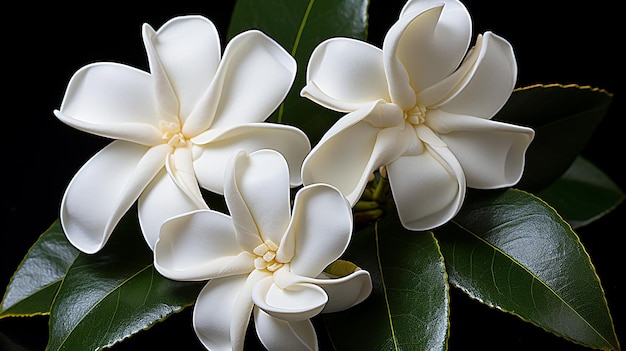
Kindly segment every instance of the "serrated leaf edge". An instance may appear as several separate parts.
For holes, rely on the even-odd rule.
[[[110,297],[114,292],[118,292],[121,287],[133,278],[138,275],[153,267],[152,263],[139,270],[118,284],[116,287],[106,294],[100,299],[84,314],[83,319],[101,302],[108,297]],[[162,321],[166,319],[174,313],[171,313],[160,319],[156,320],[148,325],[146,327],[131,333],[116,341],[110,344],[104,345],[100,345],[95,349],[96,351],[111,347],[131,337],[141,331],[150,329],[153,326]],[[61,350],[64,344],[67,340],[72,334],[76,328],[80,323],[77,323],[74,327],[59,344],[57,350]],[[194,303],[187,304],[178,309],[171,308],[177,314],[193,304]],[[53,301],[53,306],[56,301],[56,297],[58,296],[58,292],[61,290],[61,286],[60,286],[55,297]],[[47,345],[46,350],[50,350]]]
[[[605,292],[595,267],[592,262],[590,256],[577,233],[573,230],[571,225],[565,220],[562,217],[553,207],[537,196],[523,190],[513,188],[510,190],[521,192],[529,195],[539,201],[551,210],[563,224],[567,226],[576,239],[585,254],[587,261],[601,290],[604,304],[607,310],[609,318],[611,322],[611,328],[615,336],[616,334],[613,318],[608,307],[608,303]],[[543,285],[577,315],[599,336],[609,345],[611,344],[602,334],[598,333],[588,321],[580,316],[578,312],[562,299],[554,290],[537,277],[525,267],[508,255],[475,234],[455,221],[451,220],[457,226],[505,257],[509,257],[512,261],[525,271],[532,277],[533,281],[537,281]],[[462,291],[471,298],[487,306],[516,316],[522,320],[530,323],[540,328],[545,331],[579,345],[590,347],[578,341],[557,333],[551,330],[547,329],[531,320],[525,318],[514,312],[484,301],[465,289],[452,282],[452,285]],[[616,338],[617,345],[617,350],[620,350],[619,340]],[[614,350],[610,348],[604,348],[601,350]]]
[[[36,241],[31,246],[27,251],[22,260],[16,268],[13,274],[10,279],[0,304],[0,308],[2,308],[0,311],[0,319],[8,317],[23,317],[46,316],[50,315],[50,311],[46,312],[39,312],[27,314],[23,314],[13,313],[3,314],[8,310],[17,304],[13,304],[5,309],[3,308],[5,300],[8,293],[10,287],[17,273],[23,265],[34,248],[47,233],[58,223],[58,218],[45,230],[41,233]],[[68,270],[72,267],[73,263],[68,266],[68,268],[65,273],[61,279],[54,281],[54,283],[45,285],[40,291],[45,288],[51,286],[55,284],[60,283],[55,294],[55,299]],[[73,261],[75,262],[80,255],[79,253]],[[54,298],[51,305],[51,307],[54,302]],[[23,299],[19,301],[23,301]]]
[[[543,84],[545,83],[537,83],[539,84],[534,84],[526,86],[515,88],[513,92],[533,89],[544,88],[555,88],[555,87],[567,89],[572,88],[583,90],[589,90],[595,92],[603,93],[609,96],[609,97],[613,97],[614,94],[602,88],[597,87],[593,87],[589,85],[582,85],[574,83],[569,84],[553,83]]]

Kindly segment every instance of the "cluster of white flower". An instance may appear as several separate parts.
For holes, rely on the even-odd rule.
[[[310,59],[303,96],[333,110],[347,112],[312,149],[307,135],[294,126],[265,122],[290,91],[296,72],[296,62],[282,47],[260,31],[251,30],[234,37],[221,54],[219,37],[212,22],[201,16],[183,16],[172,19],[156,31],[146,24],[142,31],[149,64],[149,73],[116,63],[94,63],[77,71],[70,82],[60,109],[54,113],[64,124],[114,140],[82,166],[69,184],[62,201],[60,219],[69,242],[85,253],[97,253],[106,243],[116,225],[133,204],[137,203],[141,228],[148,246],[154,251],[154,265],[165,277],[176,280],[209,280],[194,305],[194,327],[201,342],[210,350],[241,350],[251,315],[260,341],[269,349],[317,349],[317,338],[310,318],[320,313],[346,309],[366,299],[373,287],[368,271],[357,269],[343,277],[331,277],[323,270],[343,255],[350,241],[353,229],[352,207],[359,200],[372,173],[385,166],[401,223],[409,230],[428,230],[449,221],[460,209],[467,187],[487,189],[511,186],[521,178],[525,152],[534,135],[533,129],[497,122],[490,119],[505,103],[514,88],[517,73],[514,55],[509,42],[489,32],[479,35],[471,51],[471,19],[465,7],[458,1],[409,0],[385,38],[382,49],[349,38],[332,38],[318,45]],[[224,195],[229,215],[208,208],[200,189]],[[290,189],[301,186],[295,197],[291,208]]]

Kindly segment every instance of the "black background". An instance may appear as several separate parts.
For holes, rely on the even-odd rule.
[[[15,3],[11,10],[4,8],[3,35],[3,81],[2,138],[4,142],[2,166],[3,173],[2,220],[0,224],[0,286],[2,291],[28,249],[58,216],[58,207],[64,188],[78,168],[109,141],[66,127],[53,116],[52,110],[59,107],[68,81],[74,72],[85,64],[100,61],[115,61],[147,70],[140,29],[145,21],[156,29],[173,16],[195,13],[204,15],[215,22],[224,44],[232,3],[212,1],[140,2],[57,3],[41,7],[30,2]],[[597,6],[587,2],[526,0],[514,2],[493,0],[467,0],[466,4],[473,18],[475,34],[490,30],[510,41],[516,51],[519,72],[518,87],[539,83],[573,83],[603,88],[614,94],[613,102],[604,122],[600,125],[583,153],[610,176],[622,189],[626,189],[624,173],[624,94],[622,56],[616,53],[623,44],[623,22],[618,22],[618,10],[607,5]],[[452,288],[450,349],[514,350],[537,349],[586,350],[518,319],[470,300]],[[623,312],[624,280],[623,248],[617,242],[625,234],[620,220],[626,215],[625,204],[593,224],[578,231],[602,282],[620,339],[623,343],[626,316]],[[113,350],[131,350],[139,348],[165,349],[168,342],[176,342],[180,350],[202,350],[190,326],[190,308],[164,322],[117,345]],[[7,318],[0,320],[0,347],[18,350],[43,350],[47,339],[47,317]],[[384,33],[397,17],[403,1],[370,0],[369,41],[380,47]]]

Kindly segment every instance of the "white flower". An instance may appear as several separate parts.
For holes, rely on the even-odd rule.
[[[400,219],[406,228],[412,230],[427,230],[443,224],[454,216],[461,207],[467,187],[489,189],[511,186],[519,181],[523,172],[525,152],[534,136],[533,129],[490,120],[508,99],[516,82],[517,69],[513,50],[506,40],[490,32],[478,36],[475,46],[468,52],[471,36],[471,19],[466,8],[457,0],[413,0],[406,3],[397,22],[392,26],[385,37],[382,50],[363,42],[346,38],[332,38],[320,44],[312,53],[307,72],[307,83],[300,94],[335,111],[348,112],[321,139],[304,161],[302,173],[303,184],[329,183],[341,190],[353,205],[358,201],[371,174],[381,166],[385,166]]]
[[[284,158],[274,150],[259,150],[249,155],[243,151],[234,156],[226,171],[225,198],[231,217],[212,210],[199,210],[170,219],[163,224],[161,234],[154,251],[155,266],[162,275],[175,280],[210,280],[201,292],[194,307],[194,328],[200,340],[210,350],[241,350],[250,316],[254,313],[254,324],[260,340],[269,350],[317,350],[316,333],[309,319],[321,312],[330,312],[348,308],[366,299],[372,288],[369,272],[357,268],[347,275],[339,278],[329,278],[322,271],[342,255],[350,240],[352,229],[352,214],[350,205],[342,194],[334,187],[324,184],[306,186],[297,192],[291,214],[288,168]]]
[[[195,209],[207,208],[199,187],[221,194],[225,164],[232,150],[241,149],[251,151],[263,148],[274,148],[283,153],[294,170],[298,170],[311,145],[303,131],[286,125],[263,123],[285,97],[293,82],[296,70],[295,60],[275,42],[259,31],[247,31],[232,39],[221,56],[219,36],[212,22],[202,16],[182,16],[170,20],[156,32],[146,23],[143,27],[143,39],[147,53],[150,73],[117,63],[98,63],[87,65],[76,72],[69,83],[61,108],[54,114],[63,122],[77,129],[115,140],[90,159],[74,176],[63,197],[60,219],[69,241],[84,252],[93,253],[102,248],[120,219],[137,200],[140,223],[146,241],[152,249],[162,222],[169,217]],[[291,175],[291,184],[301,184],[299,170]]]

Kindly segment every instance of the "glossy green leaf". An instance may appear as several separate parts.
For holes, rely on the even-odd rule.
[[[577,228],[588,224],[608,213],[625,200],[625,194],[608,176],[589,161],[579,156],[560,179],[536,194],[541,198],[555,208],[560,215],[569,222],[572,227]]]
[[[50,337],[46,350],[100,350],[136,333],[193,304],[205,282],[177,282],[162,277],[152,266],[152,253],[146,245],[137,223],[128,219],[131,215],[127,215],[112,235],[104,249],[93,255],[81,254],[71,266],[60,287],[50,312]]]
[[[40,237],[31,248],[15,272],[8,286],[1,305],[0,318],[11,316],[30,316],[40,314],[48,314],[53,300],[56,294],[61,282],[67,271],[79,254],[78,250],[73,247],[67,240],[58,221],[56,221]]]
[[[526,165],[523,177],[517,185],[518,188],[534,192],[542,189],[560,177],[569,167],[588,141],[597,126],[604,117],[612,99],[612,95],[603,90],[583,86],[571,85],[554,85],[536,85],[515,90],[510,98],[494,119],[532,127],[536,132],[535,138],[532,142],[526,154]]]
[[[336,350],[445,350],[448,336],[449,299],[446,275],[439,246],[431,232],[409,232],[401,226],[396,216],[387,216],[386,218],[365,230],[355,234],[346,254],[346,258],[371,273],[373,284],[373,292],[367,300],[345,311],[323,315],[331,338]]]
[[[314,145],[323,134],[341,115],[318,105],[300,96],[300,92],[305,84],[306,69],[310,55],[316,46],[324,40],[333,37],[349,37],[365,40],[367,31],[367,0],[238,0],[233,11],[227,37],[231,38],[237,34],[249,29],[259,29],[274,39],[296,58],[298,66],[298,72],[293,86],[281,107],[269,120],[297,126],[307,134]]]
[[[486,191],[470,193],[463,208],[453,221],[435,231],[446,263],[450,283],[484,304],[515,315],[566,339],[589,347],[603,349],[618,349],[617,338],[601,284],[588,255],[578,237],[553,209],[535,196],[519,190],[510,189],[505,191]]]

